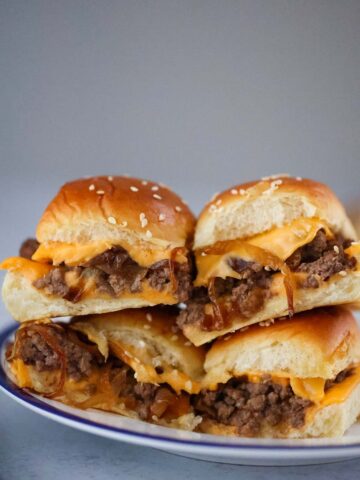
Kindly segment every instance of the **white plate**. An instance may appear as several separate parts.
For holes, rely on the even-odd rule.
[[[248,465],[300,465],[336,462],[360,456],[360,424],[353,426],[343,438],[339,439],[280,440],[264,439],[252,439],[234,438],[190,432],[152,425],[138,420],[129,419],[118,415],[92,410],[85,411],[66,406],[57,401],[49,400],[18,388],[9,378],[6,373],[5,351],[6,345],[11,339],[16,327],[12,327],[0,334],[0,388],[10,397],[27,408],[50,419],[73,428],[119,441],[155,448],[176,454],[192,458],[224,463]]]

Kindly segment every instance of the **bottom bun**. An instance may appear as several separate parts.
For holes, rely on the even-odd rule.
[[[351,427],[356,421],[360,413],[360,383],[343,403],[336,403],[317,409],[315,413],[310,411],[304,426],[299,429],[291,428],[283,429],[279,426],[273,427],[269,425],[263,427],[261,431],[256,437],[267,438],[289,438],[287,439],[306,438],[339,437],[343,436],[347,429]],[[196,430],[203,433],[227,436],[239,436],[236,427],[223,424],[204,418]]]
[[[111,312],[121,310],[128,308],[139,308],[147,306],[152,306],[160,304],[176,304],[177,300],[169,294],[155,291],[151,296],[142,295],[142,292],[125,295],[120,298],[107,298],[93,297],[83,299],[75,303],[65,299],[52,295],[48,295],[42,291],[34,287],[31,282],[24,276],[17,272],[7,272],[4,280],[2,292],[5,305],[8,310],[14,319],[20,321],[24,321],[35,320],[41,318],[48,318],[72,316]]]

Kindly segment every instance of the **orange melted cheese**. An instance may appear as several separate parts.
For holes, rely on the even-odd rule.
[[[128,344],[125,344],[119,340],[110,340],[109,344],[113,354],[130,366],[135,372],[135,377],[139,383],[140,382],[156,384],[167,383],[173,388],[176,393],[179,393],[183,390],[189,393],[198,393],[200,390],[200,383],[193,380],[186,374],[180,371],[173,366],[161,364],[162,373],[158,373],[152,364],[147,364],[140,360],[138,354],[136,347]]]
[[[3,261],[0,265],[0,269],[3,269],[11,271],[20,272],[21,274],[32,282],[39,278],[40,278],[47,274],[53,267],[49,265],[40,263],[20,257],[9,257]]]
[[[310,400],[319,406],[326,406],[335,403],[343,403],[360,382],[360,364],[353,368],[353,373],[347,377],[341,382],[332,386],[325,392],[325,386],[326,380],[322,378],[310,378],[286,377],[280,372],[271,376],[272,382],[285,386],[289,384],[296,395],[306,399]],[[249,381],[256,383],[261,381],[262,374],[253,373],[245,374]]]
[[[121,246],[128,252],[131,258],[141,266],[148,267],[161,260],[170,259],[172,250],[170,246],[165,248],[161,248],[151,245],[151,249],[147,244],[135,244],[126,242],[122,240],[118,245],[114,245],[110,242],[95,242],[84,244],[74,244],[59,242],[50,242],[41,244],[34,254],[32,259],[39,262],[50,262],[54,265],[58,265],[64,263],[69,266],[75,266],[84,264],[98,255],[115,246]],[[181,263],[186,262],[186,256],[182,252],[177,252],[175,260]]]
[[[46,275],[46,274],[55,267],[50,265],[37,262],[20,257],[9,257],[0,264],[0,269],[3,269],[20,273],[31,282],[32,282]],[[118,298],[138,298],[148,302],[151,304],[160,304],[158,303],[170,304],[175,303],[176,299],[170,288],[168,290],[159,291],[152,288],[145,283],[142,288],[142,291],[136,293],[126,292]],[[86,283],[82,285],[82,298],[90,298],[94,297],[99,298],[114,298],[104,293],[100,293],[96,288],[95,282],[90,277]],[[74,287],[77,287],[76,279],[72,282]],[[67,272],[67,275],[70,275],[74,272]],[[72,278],[68,278],[70,282]]]
[[[299,248],[309,243],[313,240],[320,229],[324,229],[328,237],[332,236],[331,232],[325,222],[315,218],[300,218],[292,223],[252,237],[242,240],[236,240],[227,242],[227,247],[220,253],[216,252],[216,247],[209,247],[198,250],[195,254],[198,271],[198,275],[195,281],[196,286],[206,285],[211,277],[217,277],[224,278],[229,277],[238,278],[239,276],[228,264],[228,260],[233,257],[241,258],[247,261],[255,261],[263,265],[261,251],[269,253],[280,261],[284,261],[288,258]],[[256,247],[251,252],[251,246]]]

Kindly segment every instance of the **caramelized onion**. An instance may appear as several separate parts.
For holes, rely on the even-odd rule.
[[[286,292],[289,316],[294,313],[293,297],[294,295],[294,283],[292,273],[284,261],[270,252],[264,249],[241,240],[229,240],[227,241],[217,242],[212,246],[199,249],[196,253],[198,263],[212,255],[217,256],[222,256],[230,253],[236,251],[236,255],[248,261],[255,261],[265,267],[269,267],[273,270],[278,270],[284,275],[284,287]],[[214,277],[210,279],[208,287],[209,295],[211,301],[214,306],[218,305],[215,299],[215,294],[213,281]],[[218,306],[215,309],[215,315],[221,315],[221,312]]]

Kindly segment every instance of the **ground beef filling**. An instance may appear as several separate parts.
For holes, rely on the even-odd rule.
[[[110,382],[120,399],[124,399],[127,407],[137,412],[141,419],[151,421],[161,417],[176,407],[179,414],[187,412],[188,396],[184,394],[181,398],[167,385],[157,385],[137,382],[132,369],[117,358],[110,358],[111,367],[110,372]],[[94,367],[103,367],[103,361],[95,346],[91,346],[91,351],[87,350],[87,345],[75,342],[70,339],[65,329],[51,326],[44,326],[48,335],[57,342],[66,359],[66,373],[72,380],[79,381],[90,376]],[[29,327],[22,333],[20,338],[16,340],[16,357],[22,360],[25,364],[34,367],[38,372],[53,371],[61,369],[61,360],[58,353],[54,350],[40,333]],[[71,332],[76,337],[77,333]]]
[[[69,267],[62,265],[53,269],[46,275],[32,283],[36,288],[45,290],[48,294],[57,296],[73,302],[79,301],[82,296],[89,281],[95,285],[98,291],[116,297],[125,292],[137,293],[142,291],[142,282],[146,280],[153,289],[161,291],[168,287],[172,281],[169,259],[157,262],[148,268],[142,267],[134,261],[122,247],[114,247],[95,257],[83,266]],[[191,286],[191,270],[189,262],[181,263],[174,262],[173,265],[176,290],[176,294],[180,302],[187,300]],[[35,241],[29,238],[21,247],[20,255],[30,258],[36,249]]]
[[[343,251],[351,245],[351,241],[342,239],[341,237],[336,237],[332,239],[327,239],[325,231],[320,229],[312,242],[298,249],[290,256],[286,262],[290,269],[295,272],[303,272],[307,274],[306,278],[302,284],[303,288],[318,288],[321,280],[326,281],[333,275],[342,271],[354,269],[356,265],[356,259],[348,255]]]
[[[229,258],[229,266],[240,275],[240,279],[228,277],[224,279],[216,277],[214,283],[215,296],[220,306],[221,316],[206,316],[204,305],[210,302],[208,291],[205,287],[195,288],[192,293],[191,299],[187,304],[187,308],[181,312],[178,319],[178,323],[181,328],[187,324],[197,324],[202,329],[206,331],[220,330],[227,325],[227,316],[231,311],[235,311],[245,318],[250,317],[263,306],[270,293],[269,289],[270,285],[272,272],[267,271],[259,263],[245,261],[239,258]]]
[[[351,270],[356,267],[356,259],[346,254],[344,250],[350,246],[351,242],[338,236],[332,239],[326,237],[325,231],[321,229],[310,243],[298,249],[285,261],[292,272],[304,272],[306,276],[300,285],[305,288],[318,288],[321,281],[326,281],[333,275],[342,271]],[[215,278],[215,291],[221,303],[221,297],[227,297],[230,301],[226,301],[225,305],[229,311],[235,310],[241,315],[246,318],[250,317],[260,309],[270,295],[269,289],[272,272],[268,272],[258,262],[247,262],[239,258],[233,258],[229,260],[229,266],[241,275],[241,279],[226,278],[225,280],[219,278]],[[181,328],[185,325],[190,324],[199,325],[201,329],[207,331],[220,330],[227,326],[225,310],[222,317],[212,318],[206,315],[204,307],[210,302],[208,290],[204,287],[194,289],[186,308],[179,315],[178,323]]]
[[[39,332],[30,327],[26,329],[26,332],[21,332],[21,337],[16,343],[16,357],[21,359],[26,365],[30,365],[40,372],[51,371],[60,369],[62,365],[62,361],[58,352],[61,351],[66,359],[66,372],[69,377],[77,381],[89,376],[94,365],[99,365],[101,362],[100,356],[93,353],[88,349],[71,340],[62,328],[50,327],[43,326],[46,328],[47,334],[58,346],[58,351],[54,350]]]
[[[193,402],[195,413],[201,415],[205,418],[227,425],[236,427],[240,436],[258,436],[263,427],[281,425],[287,427],[300,428],[304,425],[306,409],[311,406],[312,402],[295,395],[290,386],[282,386],[271,381],[271,377],[264,375],[259,383],[248,382],[247,377],[234,378],[219,387],[217,391],[203,390],[195,398]]]

